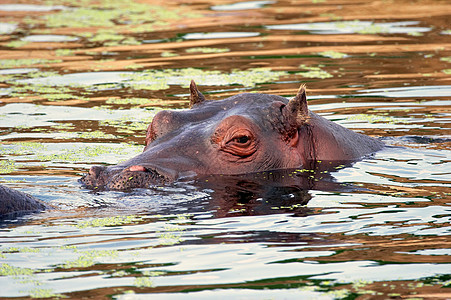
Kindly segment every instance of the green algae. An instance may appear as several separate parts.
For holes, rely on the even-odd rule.
[[[8,174],[16,171],[17,169],[17,168],[14,161],[8,160],[0,160],[0,174]]]
[[[75,126],[71,123],[59,123],[50,127],[53,129],[60,130],[64,130],[64,131],[72,129],[75,129]]]
[[[8,44],[5,44],[6,47],[13,48],[19,48],[28,44],[29,44],[29,42],[18,40],[14,41],[13,41],[6,43]]]
[[[108,120],[101,120],[100,123],[101,126],[111,126],[116,128],[118,133],[128,133],[145,132],[153,117],[145,118],[140,120],[136,120],[131,116],[127,116],[120,119]],[[160,110],[162,108],[154,108]]]
[[[358,115],[353,115],[348,118],[348,120],[350,120],[355,121],[353,120],[360,121],[365,121],[369,123],[380,123],[393,124],[395,123],[395,119],[393,117],[376,115],[360,114],[356,114]]]
[[[219,48],[201,47],[197,47],[193,48],[189,48],[185,50],[188,53],[221,53],[228,52],[231,50],[228,48]]]
[[[24,85],[20,82],[16,82],[15,80],[8,79],[6,82],[12,85],[10,88],[11,90],[8,95],[11,97],[23,97],[38,96],[44,100],[53,101],[57,101],[74,100],[74,99],[86,101],[88,100],[86,97],[74,95],[78,92],[74,89],[69,87],[63,86],[57,86],[42,84],[30,84]],[[32,73],[30,77],[35,77]]]
[[[53,63],[59,63],[63,61],[59,59],[48,60],[50,59],[35,59],[29,58],[31,59],[4,59],[0,60],[0,68],[7,69],[20,67],[24,67],[36,65],[45,65]]]
[[[0,265],[0,276],[15,276],[13,277],[20,276],[28,276],[33,274],[36,272],[32,269],[28,268],[15,267],[5,263],[4,263]]]
[[[332,51],[327,51],[319,52],[318,54],[322,56],[331,58],[336,59],[344,58],[348,56],[346,53],[345,53],[334,51],[330,50]]]
[[[37,151],[44,151],[48,148],[43,144],[34,142],[17,142],[19,143],[15,143],[11,144],[11,147],[4,147],[0,148],[0,154],[5,155],[16,155],[33,154]],[[0,160],[0,164],[1,166],[1,162]]]
[[[153,287],[154,285],[152,278],[146,277],[139,277],[135,278],[133,285],[137,287]]]
[[[131,215],[127,216],[119,216],[102,218],[98,218],[90,220],[83,220],[78,222],[76,226],[76,227],[80,228],[95,227],[105,227],[120,226],[128,224],[134,224],[143,220],[143,218],[135,215]]]
[[[442,70],[442,72],[448,75],[451,75],[451,69],[446,69]]]
[[[136,150],[137,153],[142,150],[141,147],[138,151],[138,147],[126,144],[122,144],[118,147],[107,146],[103,145],[91,146],[87,146],[80,149],[66,150],[62,153],[50,154],[37,154],[36,158],[41,161],[62,162],[76,162],[89,161],[89,158],[98,157],[103,155],[114,154],[118,155],[123,154],[125,150]]]
[[[142,273],[144,276],[153,277],[161,276],[167,274],[167,272],[159,271],[143,271]]]
[[[20,247],[11,247],[1,250],[2,253],[37,253],[41,251],[42,250],[38,248]]]
[[[179,56],[179,55],[170,51],[165,51],[160,54],[162,58],[163,57],[174,57]]]
[[[74,50],[72,49],[59,49],[55,50],[55,55],[58,56],[73,56],[74,54]]]
[[[115,258],[119,255],[117,250],[95,250],[81,251],[75,250],[75,252],[81,255],[77,259],[65,262],[57,266],[64,269],[77,268],[86,268],[95,265],[98,259],[104,257]]]
[[[321,67],[310,67],[303,64],[302,64],[298,67],[305,70],[308,70],[298,73],[302,76],[308,78],[317,78],[322,79],[331,78],[334,76],[333,75],[323,70],[319,68]]]
[[[182,69],[148,70],[132,74],[128,83],[133,89],[160,90],[168,89],[170,84],[178,84],[184,87],[188,87],[190,81],[194,79],[198,85],[241,85],[247,87],[254,87],[259,84],[277,81],[281,77],[290,74],[285,71],[274,71],[269,68],[256,68],[245,70],[239,70],[235,69],[228,73],[223,73],[219,71],[213,71],[194,68],[185,68]]]
[[[101,131],[97,130],[96,131],[78,132],[76,134],[76,138],[87,139],[115,139],[118,137],[112,134],[107,134]]]
[[[55,293],[53,290],[54,289],[35,288],[33,289],[28,291],[29,294],[31,298],[56,298],[63,297],[63,295]]]
[[[41,16],[38,21],[28,18],[29,23],[43,22],[46,26],[51,28],[66,27],[76,28],[95,27],[101,27],[106,28],[121,24],[131,26],[152,23],[157,23],[162,25],[166,25],[168,21],[172,21],[189,18],[196,18],[201,15],[190,12],[185,8],[169,8],[157,5],[152,5],[135,1],[117,0],[103,0],[97,1],[90,0],[86,1],[58,1],[72,7],[68,9]]]
[[[137,63],[133,63],[124,67],[126,68],[124,69],[129,69],[133,70],[140,69],[144,68],[144,65],[136,64]]]
[[[160,240],[160,245],[170,246],[173,245],[178,244],[183,241],[180,234],[176,234],[172,232],[164,232],[159,236]],[[181,230],[176,230],[179,231]]]
[[[106,102],[107,104],[126,105],[143,105],[151,103],[151,102],[149,99],[145,98],[139,98],[133,97],[135,98],[109,98]]]
[[[88,42],[95,43],[100,43],[106,46],[130,45],[138,45],[142,43],[133,37],[127,36],[123,34],[119,34],[115,31],[108,29],[99,30],[95,33],[84,33],[79,35],[86,38]]]
[[[363,23],[358,20],[354,20],[356,21],[349,21],[335,22],[334,24],[336,28],[341,29],[350,29],[354,32],[358,34],[376,34],[385,33],[389,32],[387,27],[372,23],[368,24]]]

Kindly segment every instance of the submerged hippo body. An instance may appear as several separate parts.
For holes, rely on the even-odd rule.
[[[50,208],[50,206],[43,202],[35,198],[28,194],[15,190],[14,190],[0,184],[0,217],[14,217],[23,214],[40,211]]]
[[[191,98],[191,110],[161,111],[154,118],[147,130],[146,145],[142,153],[127,161],[114,166],[106,167],[94,166],[80,181],[89,188],[97,188],[119,190],[134,188],[144,188],[154,184],[174,181],[184,177],[200,175],[222,174],[226,175],[250,173],[270,170],[296,168],[315,169],[319,162],[331,164],[354,161],[384,147],[383,143],[376,139],[354,132],[328,120],[308,110],[305,90],[302,85],[295,97],[289,101],[280,96],[264,94],[248,93],[240,94],[221,100],[207,102],[193,81],[190,86]]]

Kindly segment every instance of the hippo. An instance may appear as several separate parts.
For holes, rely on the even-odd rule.
[[[20,191],[14,190],[3,185],[0,185],[0,219],[3,217],[13,218],[27,213],[34,212],[42,211],[52,207],[51,206],[42,201],[39,200],[28,194],[24,193]]]
[[[312,112],[308,109],[305,85],[301,85],[295,97],[289,100],[281,96],[255,93],[243,93],[221,100],[207,100],[197,87],[194,81],[190,83],[190,108],[186,110],[167,110],[158,112],[147,129],[144,149],[141,154],[115,166],[94,166],[79,180],[85,187],[93,189],[124,190],[135,188],[147,188],[152,185],[165,183],[198,176],[220,174],[227,175],[242,174],[272,170],[296,168],[311,169],[327,166],[332,167],[341,164],[354,161],[382,149],[385,145],[377,139],[347,129]]]
[[[252,174],[273,170],[305,169],[310,170],[332,169],[337,166],[351,163],[384,147],[383,143],[377,139],[347,129],[308,110],[305,86],[301,85],[295,97],[289,100],[277,95],[250,93],[243,93],[221,100],[207,100],[197,87],[194,81],[190,83],[190,108],[186,110],[167,110],[158,112],[147,129],[144,149],[142,153],[126,161],[114,166],[94,166],[79,180],[86,188],[94,190],[120,190],[125,191],[136,188],[150,188],[151,186],[206,176]],[[0,215],[24,211],[40,211],[51,207],[45,203],[29,195],[0,186]],[[303,190],[312,188],[311,181],[307,178],[297,177],[298,181],[302,179],[302,184],[290,183],[290,186],[297,185]],[[253,181],[239,179],[238,182],[255,185]],[[268,183],[256,183],[263,186]]]

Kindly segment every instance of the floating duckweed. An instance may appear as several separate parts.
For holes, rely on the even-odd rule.
[[[232,70],[232,72],[228,74],[221,73],[220,71],[209,71],[193,68],[187,68],[183,69],[149,70],[133,74],[130,79],[132,80],[130,86],[135,89],[139,89],[160,90],[169,88],[169,84],[180,85],[187,87],[192,78],[195,82],[201,85],[229,85],[238,84],[247,87],[253,87],[259,84],[276,81],[281,77],[289,74],[285,71],[273,71],[268,68],[257,68],[246,70]]]
[[[366,286],[373,283],[373,281],[368,281],[360,279],[361,280],[357,280],[352,283],[352,287],[357,290]]]
[[[37,155],[37,159],[44,161],[57,161],[74,162],[85,161],[89,159],[87,158],[101,156],[107,154],[123,154],[126,148],[136,150],[137,154],[142,149],[138,149],[138,147],[130,145],[118,147],[110,147],[103,145],[97,146],[90,146],[80,149],[65,151],[64,153],[54,154],[43,154]]]
[[[21,248],[17,247],[10,247],[3,250],[1,250],[1,252],[6,253],[12,253],[16,252],[23,253],[37,253],[41,251],[39,248],[33,248],[25,247]]]
[[[167,272],[159,271],[145,271],[141,273],[145,276],[151,277],[155,277],[163,275],[167,274],[165,273]]]
[[[127,273],[129,272],[127,272],[123,270],[119,270],[121,271],[117,271],[111,274],[112,277],[123,277],[129,274]]]
[[[388,117],[376,115],[360,114],[356,114],[358,115],[353,115],[348,118],[348,120],[357,120],[366,121],[370,123],[376,123],[380,122],[393,124],[394,123],[395,123],[394,119],[392,117]]]
[[[0,154],[14,155],[33,154],[38,150],[45,150],[46,146],[40,143],[28,142],[21,142],[12,144],[11,143],[12,147],[4,147],[0,148]],[[1,160],[0,163],[0,167],[2,163],[2,161]]]
[[[380,25],[371,23],[369,24],[365,24],[357,20],[355,21],[349,21],[337,22],[336,21],[335,26],[340,29],[350,29],[354,32],[360,34],[373,34],[384,33],[388,32],[388,28]]]
[[[87,100],[87,98],[73,95],[74,94],[69,93],[74,91],[71,88],[63,86],[52,86],[48,85],[36,84],[21,86],[16,82],[8,82],[13,84],[9,96],[14,97],[22,97],[29,96],[37,94],[42,98],[49,101],[56,101],[77,99],[80,100]],[[32,92],[33,94],[29,93]]]
[[[61,94],[59,93],[55,94],[44,94],[39,96],[49,101],[56,101],[71,100],[76,99],[81,100],[85,100],[87,99],[83,97],[79,97],[69,94]]]
[[[132,64],[125,66],[125,69],[130,69],[134,70],[142,68],[144,68],[144,66],[139,64],[132,63]]]
[[[105,102],[108,104],[120,104],[124,105],[128,104],[133,105],[144,105],[149,103],[150,102],[149,99],[145,98],[110,98]]]
[[[101,126],[112,126],[116,128],[117,128],[117,132],[124,133],[136,133],[136,131],[138,131],[145,132],[149,124],[153,118],[153,117],[146,118],[139,120],[135,120],[131,117],[122,117],[124,118],[113,120],[101,120],[100,123]]]
[[[60,294],[55,294],[53,290],[52,289],[48,289],[36,288],[29,291],[29,294],[31,298],[47,298],[62,297],[62,295]]]
[[[83,7],[76,7],[40,17],[45,22],[47,27],[71,27],[75,28],[90,27],[109,27],[117,25],[115,24],[140,25],[146,23],[159,23],[168,24],[164,21],[174,20],[178,20],[182,18],[193,18],[200,15],[186,12],[186,7],[183,11],[180,9],[171,9],[156,5],[152,5],[130,1],[116,0],[118,1],[87,1]],[[34,20],[29,20],[29,22],[34,23]]]
[[[32,275],[34,272],[34,270],[27,268],[15,267],[8,264],[3,263],[0,267],[0,276],[15,276]]]
[[[180,237],[172,233],[167,232],[162,234],[161,234],[159,238],[163,240],[159,243],[162,245],[174,245],[179,243],[183,240]]]
[[[52,128],[54,129],[67,131],[65,130],[74,129],[75,129],[75,126],[73,124],[69,123],[58,123],[57,125],[53,125]]]
[[[58,13],[51,14],[43,16],[43,18],[47,27],[69,27],[73,28],[92,27],[110,27],[115,26],[113,20],[120,18],[121,12],[116,10],[112,10],[104,9],[105,10],[90,8],[76,8],[69,10],[64,10]]]
[[[137,287],[153,287],[153,282],[151,278],[147,277],[139,277],[135,278],[133,285]]]
[[[337,289],[339,290],[334,290],[326,292],[325,295],[329,295],[333,297],[335,299],[343,299],[347,298],[351,295],[351,291],[350,291],[346,289]]]
[[[122,41],[121,44],[124,45],[139,45],[142,43],[140,42],[133,37],[128,37]]]
[[[1,160],[0,163],[0,173],[5,174],[11,173],[15,171],[16,169],[15,162],[10,160],[5,160],[7,161]]]
[[[104,30],[106,31],[99,31],[94,35],[90,35],[92,36],[88,38],[89,41],[93,42],[97,42],[116,41],[120,41],[126,38],[124,35],[121,35],[114,31]]]
[[[76,227],[80,228],[93,227],[97,227],[116,226],[120,225],[131,224],[142,221],[142,217],[140,217],[135,215],[132,215],[128,216],[117,216],[115,217],[97,218],[98,219],[79,221],[76,226]]]
[[[309,78],[317,78],[321,79],[330,78],[334,76],[326,71],[322,70],[318,67],[310,67],[306,66],[303,64],[302,63],[299,67],[303,69],[308,70],[307,72],[300,72],[299,74],[304,77]]]
[[[74,50],[70,49],[59,49],[55,50],[55,55],[58,56],[70,56],[74,55]]]
[[[58,60],[38,59],[4,59],[0,60],[0,68],[7,68],[5,69],[20,67],[36,65],[40,65],[54,63],[58,63],[62,62],[62,60]]]
[[[14,48],[19,48],[23,46],[28,44],[28,42],[19,40],[15,41],[12,41],[6,44],[7,47]]]
[[[178,56],[178,54],[168,51],[163,52],[161,53],[161,57],[173,57]]]
[[[337,21],[342,19],[342,17],[340,16],[335,15],[337,14],[331,13],[324,13],[319,15],[321,16],[319,17],[326,17],[330,19],[330,20],[334,20]]]
[[[194,47],[196,48],[191,48],[184,50],[188,53],[197,53],[195,52],[204,53],[222,53],[230,51],[230,49],[226,48],[219,48],[201,47]]]
[[[335,51],[326,51],[322,52],[317,53],[322,56],[331,58],[336,59],[344,58],[348,56],[347,54]]]
[[[112,134],[107,134],[101,131],[100,131],[96,130],[98,131],[79,132],[77,132],[77,138],[88,139],[114,139],[118,138],[114,135]]]
[[[95,260],[96,258],[105,257],[113,257],[113,258],[118,256],[118,251],[116,250],[92,250],[88,251],[76,251],[76,252],[81,254],[82,255],[75,260],[73,261],[67,261],[63,263],[63,264],[59,266],[66,269],[71,268],[86,268],[91,266],[95,264]]]

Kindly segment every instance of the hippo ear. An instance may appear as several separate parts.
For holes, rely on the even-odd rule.
[[[198,89],[196,84],[193,79],[190,85],[190,108],[191,108],[196,104],[206,101],[205,97],[203,95]]]
[[[309,112],[308,108],[305,88],[305,84],[302,84],[299,89],[296,96],[288,101],[289,102],[285,108],[285,115],[289,118],[291,122],[296,123],[300,125],[304,123],[308,120],[309,116]]]

